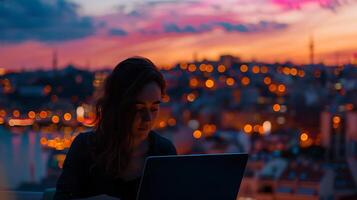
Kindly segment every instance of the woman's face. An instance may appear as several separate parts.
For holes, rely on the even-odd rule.
[[[161,101],[161,90],[157,83],[152,82],[146,85],[145,85],[143,89],[139,92],[136,98],[135,105],[135,110],[136,112],[133,124],[132,131],[134,138],[141,139],[146,139],[149,133],[153,126],[158,114]]]

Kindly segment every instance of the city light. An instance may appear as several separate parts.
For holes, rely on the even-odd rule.
[[[252,125],[248,124],[246,124],[243,129],[244,129],[244,132],[247,133],[251,133],[253,129]]]
[[[308,134],[306,133],[302,133],[300,136],[300,140],[304,142],[308,140],[309,138]]]
[[[193,133],[193,137],[196,139],[200,139],[202,136],[202,132],[199,130],[195,130]]]
[[[267,85],[271,84],[271,78],[269,77],[265,77],[264,79],[264,83]]]
[[[41,111],[40,114],[40,118],[44,119],[47,118],[47,112],[45,111]]]
[[[175,126],[176,124],[176,119],[172,118],[168,119],[168,122],[167,122],[169,126]]]
[[[235,84],[235,80],[232,78],[230,77],[226,79],[226,84],[229,86],[233,86]]]
[[[188,68],[188,64],[186,63],[180,63],[180,67],[182,70],[186,70]]]
[[[275,104],[273,105],[273,109],[275,112],[279,112],[281,108],[279,104]]]
[[[266,121],[264,122],[263,123],[263,127],[262,125],[263,129],[264,134],[270,134],[272,126],[271,122],[270,121]]]
[[[264,74],[268,73],[269,70],[267,66],[262,66],[261,68],[261,72]]]
[[[197,78],[191,78],[190,81],[190,83],[189,83],[192,88],[193,86],[193,88],[198,86],[199,82]]]
[[[1,109],[0,112],[0,117],[5,117],[7,113],[6,112],[5,110]]]
[[[207,79],[209,80],[206,80],[205,84],[207,88],[213,88],[215,84],[213,80],[211,79]]]
[[[219,65],[217,69],[219,71],[217,72],[224,73],[226,71],[226,67],[223,65]]]
[[[72,119],[72,115],[69,113],[65,113],[63,116],[64,120],[66,121],[70,121]]]
[[[240,70],[240,71],[244,73],[248,71],[248,66],[246,65],[241,65]]]
[[[51,117],[53,118],[51,119],[53,123],[57,124],[57,122],[58,124],[60,120],[59,116],[55,115]]]
[[[258,74],[260,71],[260,67],[258,66],[253,66],[252,71],[254,74]]]
[[[33,111],[29,111],[28,113],[28,117],[31,119],[35,119],[36,115],[37,114]]]
[[[14,110],[13,113],[13,117],[17,118],[20,117],[20,111],[18,110]]]
[[[187,96],[187,100],[190,102],[191,102],[195,101],[196,97],[195,94],[191,93],[190,92]]]
[[[206,64],[205,64],[201,64],[199,67],[200,71],[204,72],[205,70],[206,72],[207,66]]]
[[[197,68],[195,64],[190,64],[188,67],[188,71],[191,72],[197,71],[196,70]]]
[[[247,85],[249,85],[250,81],[251,80],[247,77],[243,77],[241,80],[241,83],[246,86]]]
[[[333,123],[335,124],[339,124],[341,122],[341,118],[338,116],[334,116],[333,119]]]
[[[209,64],[208,66],[207,64],[206,71],[210,73],[213,72],[214,68],[213,66]]]
[[[278,87],[278,91],[282,93],[284,93],[286,89],[286,88],[284,84],[279,84]]]

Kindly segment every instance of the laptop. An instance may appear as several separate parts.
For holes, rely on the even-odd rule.
[[[247,154],[233,153],[235,154],[213,154],[191,155],[163,156],[151,156],[146,159],[145,165],[138,192],[137,200],[236,200],[240,185],[248,158]]]

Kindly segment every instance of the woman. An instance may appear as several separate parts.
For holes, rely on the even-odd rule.
[[[61,199],[84,198],[104,194],[117,197],[123,200],[135,200],[143,167],[144,161],[147,156],[162,155],[176,155],[176,149],[172,143],[151,130],[158,113],[161,100],[165,93],[166,84],[162,75],[153,63],[148,59],[140,57],[133,57],[120,62],[106,79],[103,96],[98,101],[96,107],[97,117],[95,129],[91,132],[79,134],[72,143],[63,166],[63,170],[61,175],[58,180],[56,190],[55,199]]]

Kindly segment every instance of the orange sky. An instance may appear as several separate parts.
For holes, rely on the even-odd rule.
[[[19,69],[50,68],[54,49],[58,51],[59,66],[62,67],[70,63],[83,67],[89,65],[94,69],[113,66],[119,61],[129,56],[136,55],[147,56],[159,65],[171,65],[179,61],[191,61],[195,53],[199,59],[217,59],[220,54],[232,54],[248,61],[252,59],[268,62],[284,62],[289,60],[299,64],[305,64],[309,62],[309,40],[312,35],[314,41],[316,62],[322,61],[328,64],[344,63],[352,61],[357,53],[357,2],[353,0],[348,1],[316,0],[231,0],[217,2],[212,0],[200,1],[135,1],[129,4],[122,1],[110,1],[95,10],[96,1],[84,4],[85,0],[71,0],[79,5],[72,9],[73,13],[63,13],[50,23],[35,24],[31,17],[26,22],[31,25],[24,26],[9,16],[7,25],[13,23],[13,26],[5,26],[0,23],[0,28],[6,27],[4,34],[0,34],[0,67],[8,69]],[[68,15],[73,16],[77,24],[64,20]],[[91,20],[87,23],[83,23],[84,17]],[[28,2],[36,3],[40,0],[32,0]],[[64,39],[58,36],[65,35]],[[54,35],[49,31],[54,31]]]

